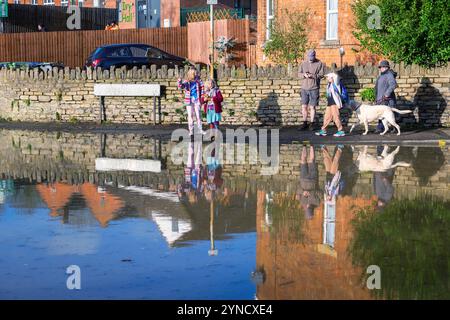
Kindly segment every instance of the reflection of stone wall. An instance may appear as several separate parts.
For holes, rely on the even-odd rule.
[[[99,99],[93,95],[93,87],[95,83],[158,83],[163,86],[163,96],[161,100],[162,123],[179,123],[185,119],[181,114],[184,110],[181,92],[176,88],[177,78],[183,75],[184,70],[162,68],[158,71],[153,65],[152,68],[128,70],[120,69],[100,72],[89,70],[72,69],[43,73],[19,71],[0,71],[0,118],[24,121],[97,121],[99,117]],[[220,67],[218,74],[218,80],[225,99],[224,122],[230,124],[262,124],[270,125],[279,124],[294,125],[300,122],[299,105],[300,81],[297,76],[297,69],[289,67],[245,68],[228,68]],[[418,119],[424,125],[450,124],[450,109],[446,108],[450,97],[449,85],[450,73],[448,68],[424,70],[415,66],[409,68],[395,64],[394,68],[399,74],[398,81],[399,87],[396,91],[399,97],[399,105],[414,107],[415,119],[404,117],[404,122],[413,122]],[[116,123],[152,123],[152,98],[106,98],[107,119]],[[374,87],[378,69],[371,65],[350,67],[344,70],[342,74],[351,97],[358,100],[361,89]],[[322,109],[325,103],[322,93]],[[201,75],[206,80],[206,71]],[[323,93],[326,81],[322,82]]]
[[[172,188],[183,176],[183,166],[171,163],[170,152],[175,144],[146,138],[138,135],[126,134],[106,135],[105,156],[116,158],[138,158],[145,159],[162,157],[166,167],[163,173],[159,174],[148,173],[144,174],[119,172],[113,173],[95,173],[95,158],[101,156],[101,135],[86,133],[78,134],[49,132],[15,131],[3,130],[0,136],[0,173],[19,178],[48,179],[99,182],[106,180],[128,185],[133,184],[137,185],[160,184],[166,188]],[[223,170],[224,182],[226,186],[236,186],[252,190],[263,189],[293,193],[297,192],[300,173],[300,161],[302,145],[280,145],[280,165],[278,174],[271,176],[261,176],[261,164],[246,164],[224,165]],[[450,181],[450,152],[445,148],[443,163],[429,178],[428,184],[419,187],[419,178],[413,167],[396,169],[393,183],[396,197],[415,197],[421,190],[450,199],[449,185]],[[370,197],[373,193],[373,173],[356,173],[356,179],[352,194]],[[316,162],[319,168],[319,189],[324,185],[325,173],[322,152],[316,149]],[[397,160],[412,161],[412,156],[405,147],[401,147]],[[348,170],[349,162],[343,158],[340,170]],[[355,164],[359,151],[362,147],[356,146],[352,158]],[[375,147],[369,147],[369,154],[376,155]]]

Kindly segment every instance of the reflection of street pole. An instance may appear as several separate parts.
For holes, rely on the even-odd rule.
[[[209,251],[208,252],[209,256],[217,256],[218,254],[218,250],[215,249],[214,240],[214,197],[213,193],[211,196],[210,209],[210,240],[211,246]]]

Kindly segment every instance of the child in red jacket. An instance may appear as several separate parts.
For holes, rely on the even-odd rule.
[[[222,107],[223,97],[219,88],[216,83],[213,79],[209,79],[206,83],[205,89],[205,102],[206,102],[204,106],[207,119],[207,122],[211,129],[218,129],[220,121],[222,120]]]

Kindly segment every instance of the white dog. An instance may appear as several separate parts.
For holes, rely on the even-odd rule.
[[[400,110],[384,105],[369,105],[363,104],[355,110],[355,112],[360,122],[359,124],[364,124],[365,130],[363,135],[367,135],[368,131],[368,125],[369,123],[377,120],[381,120],[385,129],[380,135],[384,135],[389,129],[389,124],[395,127],[398,131],[397,135],[401,134],[399,125],[396,123],[395,118],[394,112],[401,114],[407,114],[413,112],[410,110]],[[357,124],[355,124],[350,128],[350,133],[351,133]]]
[[[409,167],[411,164],[404,162],[400,162],[394,163],[395,156],[397,155],[400,149],[400,145],[392,152],[388,154],[388,146],[384,146],[383,152],[380,157],[374,156],[367,153],[367,146],[365,146],[363,150],[359,155],[357,159],[359,163],[359,170],[362,172],[385,172],[390,169],[398,167]]]

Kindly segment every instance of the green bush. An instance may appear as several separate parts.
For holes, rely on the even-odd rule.
[[[394,200],[380,212],[370,209],[361,211],[354,222],[354,236],[350,248],[353,262],[364,270],[364,277],[368,276],[365,272],[368,265],[378,265],[381,270],[381,289],[372,291],[378,298],[397,299],[450,299],[450,293],[448,287],[449,283],[450,247],[450,201],[424,195],[412,200]]]
[[[286,9],[282,13],[282,15],[275,18],[273,23],[270,28],[271,38],[265,43],[263,51],[274,63],[281,64],[289,64],[287,63],[299,64],[302,60],[308,44],[308,34],[307,30],[309,13],[306,11],[290,11]]]
[[[431,67],[446,64],[450,58],[450,18],[450,6],[448,0],[356,0],[352,5],[352,9],[355,16],[355,24],[356,30],[354,34],[363,47],[374,53],[387,57],[396,62],[403,62],[408,65],[417,64],[426,67]],[[376,20],[373,19],[375,12],[367,9],[372,5],[378,6],[380,10],[380,20],[379,27],[374,27]]]
[[[366,88],[362,90],[361,89],[360,94],[362,101],[375,101],[375,92],[374,88]]]

